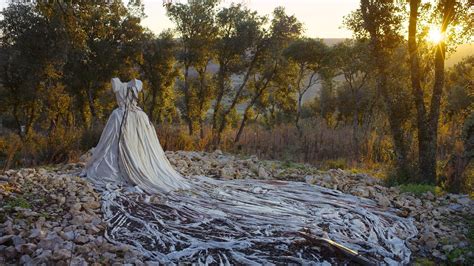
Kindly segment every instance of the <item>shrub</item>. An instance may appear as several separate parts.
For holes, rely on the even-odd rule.
[[[433,185],[421,184],[403,184],[399,186],[401,192],[412,193],[418,196],[421,196],[423,193],[430,192],[434,194],[435,194],[440,191],[439,188]]]

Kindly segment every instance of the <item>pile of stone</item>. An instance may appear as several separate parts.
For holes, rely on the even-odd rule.
[[[10,170],[0,176],[0,265],[17,263],[35,265],[52,262],[59,265],[114,264],[130,264],[141,265],[146,259],[129,247],[108,243],[104,237],[107,224],[102,218],[99,196],[88,182],[76,175],[85,164],[81,163],[61,165],[48,169],[43,168]],[[223,179],[271,179],[299,181],[322,186],[358,196],[375,200],[381,207],[394,209],[398,215],[413,218],[420,234],[409,242],[409,246],[415,257],[426,257],[433,261],[447,261],[460,264],[473,260],[474,256],[468,247],[473,245],[468,237],[469,229],[467,225],[474,218],[474,201],[465,195],[444,194],[435,196],[430,191],[419,197],[409,193],[403,193],[396,187],[389,188],[384,186],[380,180],[365,174],[357,174],[341,170],[321,171],[313,166],[273,161],[263,161],[254,156],[248,157],[227,154],[217,151],[211,153],[178,151],[166,153],[171,163],[184,175],[202,175]]]
[[[107,225],[102,219],[100,207],[100,199],[88,182],[81,178],[67,174],[83,166],[79,164],[71,164],[58,169],[48,170],[43,168],[33,169],[10,170],[0,177],[0,265],[10,264],[35,265],[82,265],[93,264],[97,265],[119,263],[132,263],[142,261],[141,256],[126,246],[119,246],[108,243],[103,236]]]

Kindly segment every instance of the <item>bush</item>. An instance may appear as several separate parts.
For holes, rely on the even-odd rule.
[[[321,168],[324,169],[344,169],[348,168],[348,165],[346,160],[342,158],[334,160],[327,160],[323,162]]]
[[[423,193],[430,192],[434,194],[436,194],[440,192],[440,188],[433,185],[421,184],[404,184],[399,186],[401,192],[410,193],[412,193],[418,196],[421,196]]]

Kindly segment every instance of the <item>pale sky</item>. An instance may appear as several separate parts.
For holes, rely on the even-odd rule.
[[[223,0],[221,6],[228,6],[233,2],[246,4],[251,10],[255,10],[262,15],[269,15],[275,7],[284,6],[288,14],[293,14],[304,24],[305,30],[305,35],[309,37],[328,38],[346,38],[351,37],[351,32],[345,29],[341,28],[343,17],[358,7],[359,0]],[[157,34],[163,30],[174,26],[167,17],[165,9],[162,4],[164,0],[143,0],[147,18],[141,23]],[[0,9],[6,7],[9,0],[0,0]],[[176,0],[184,3],[187,0]]]

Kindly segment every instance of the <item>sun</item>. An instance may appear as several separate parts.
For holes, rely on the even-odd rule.
[[[432,28],[429,29],[427,37],[427,40],[433,43],[437,44],[441,42],[444,38],[444,34],[437,28],[432,27]]]

